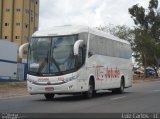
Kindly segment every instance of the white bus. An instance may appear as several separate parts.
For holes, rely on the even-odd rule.
[[[32,38],[29,44],[28,63],[28,82],[27,80],[28,88],[28,92],[31,94],[44,94],[46,99],[53,99],[55,94],[74,94],[81,93],[90,98],[99,90],[110,90],[119,93],[123,93],[124,89],[132,86],[132,73],[131,56],[132,52],[130,46],[130,44],[126,41],[105,33],[101,31],[87,27],[71,26],[61,26],[52,28],[42,31],[38,31],[34,33]],[[22,55],[23,47],[27,45],[25,44],[20,47],[20,56]]]

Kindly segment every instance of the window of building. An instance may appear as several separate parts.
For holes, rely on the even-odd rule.
[[[20,36],[17,36],[14,38],[19,39],[20,39]]]
[[[20,12],[22,10],[18,8],[18,9],[15,10],[18,12]]]
[[[16,26],[20,26],[20,23],[16,23]]]
[[[25,24],[25,28],[28,28],[28,24]]]
[[[5,39],[8,39],[8,36],[5,36]]]
[[[38,1],[36,1],[36,4],[38,4]]]
[[[5,23],[5,26],[9,26],[9,23]]]
[[[10,12],[10,9],[6,8],[6,12]]]

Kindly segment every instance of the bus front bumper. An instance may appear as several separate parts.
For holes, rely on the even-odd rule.
[[[37,85],[32,83],[28,81],[27,80],[27,84],[28,92],[33,95],[34,94],[43,94],[50,93],[59,94],[63,94],[72,93],[81,92],[81,90],[78,90],[77,87],[77,80],[74,80],[63,84],[55,85]]]

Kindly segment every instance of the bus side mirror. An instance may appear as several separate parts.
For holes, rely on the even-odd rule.
[[[79,47],[83,44],[84,41],[83,40],[79,40],[75,42],[74,47],[74,55],[78,55],[79,51]]]
[[[28,46],[29,44],[30,43],[26,43],[22,45],[19,47],[19,57],[22,58],[23,56],[23,54],[24,48]]]

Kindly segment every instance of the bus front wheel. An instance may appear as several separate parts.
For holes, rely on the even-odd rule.
[[[54,94],[44,94],[44,95],[47,101],[48,100],[52,100],[54,98]]]
[[[85,95],[86,98],[92,98],[93,97],[95,93],[94,88],[94,82],[95,81],[91,80],[89,82],[89,88]]]

